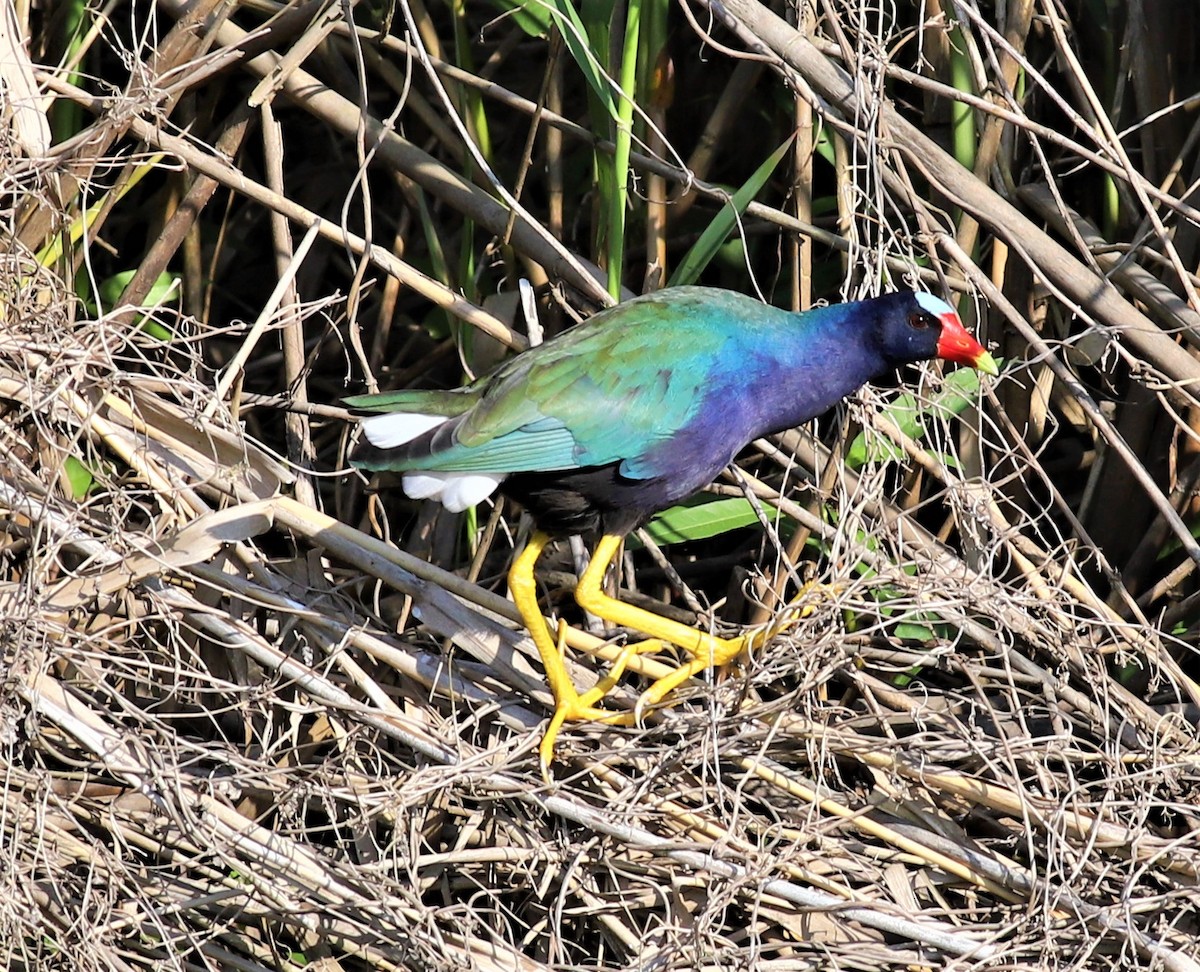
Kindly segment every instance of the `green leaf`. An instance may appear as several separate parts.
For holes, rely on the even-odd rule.
[[[156,279],[144,301],[146,306],[158,306],[170,299],[175,301],[178,297],[178,289],[179,275],[164,270]],[[128,270],[111,275],[101,283],[99,289],[101,299],[108,308],[117,304],[125,290],[136,274],[137,270]]]
[[[491,0],[493,6],[511,15],[511,19],[527,34],[532,37],[544,37],[548,32],[554,17],[541,0]]]
[[[63,464],[63,470],[69,487],[71,498],[78,502],[84,501],[95,483],[93,474],[84,463],[74,456],[67,456]]]
[[[925,642],[934,641],[935,635],[933,628],[925,625],[908,622],[898,622],[895,627],[893,634],[897,639]]]
[[[818,155],[831,166],[836,166],[836,156],[834,146],[827,129],[823,126],[819,130],[815,145],[815,150]],[[824,197],[828,201],[830,211],[836,210],[836,196]],[[818,201],[814,200],[813,209],[815,215],[818,211]]]
[[[76,292],[90,314],[98,316],[101,307],[108,309],[116,306],[137,271],[129,270],[114,274],[99,283],[96,289],[96,299],[92,299],[88,274],[85,267],[81,267],[76,277]],[[180,275],[164,271],[156,279],[147,295],[143,306],[158,307],[168,303],[178,303]],[[139,329],[160,341],[169,342],[174,336],[170,330],[147,315],[143,315],[138,322]]]
[[[595,96],[610,118],[617,118],[616,101],[609,81],[602,70],[593,48],[597,46],[570,0],[551,0],[549,14],[557,23],[565,45]],[[611,14],[611,3],[608,8]]]
[[[646,526],[647,531],[656,543],[664,545],[708,538],[759,523],[759,519],[750,503],[745,498],[732,497],[706,501],[697,504],[674,506],[657,515]],[[779,516],[779,511],[771,507],[763,507],[768,519],[775,523]]]
[[[979,373],[970,368],[960,368],[945,377],[943,390],[928,403],[919,402],[912,394],[901,395],[887,409],[887,418],[909,438],[918,439],[923,435],[925,418],[932,413],[959,414],[978,401]],[[857,436],[847,451],[845,461],[848,468],[857,469],[872,461],[892,461],[903,457],[902,448],[875,431],[865,430]],[[948,456],[946,462],[954,463]]]
[[[794,141],[794,134],[778,147],[759,167],[718,213],[680,263],[671,277],[670,286],[680,286],[694,283],[719,250],[734,227],[737,218],[741,216],[770,177]]]

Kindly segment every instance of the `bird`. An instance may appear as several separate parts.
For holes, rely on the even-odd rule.
[[[625,536],[655,514],[710,484],[750,441],[812,420],[867,383],[910,363],[939,358],[997,376],[995,359],[966,329],[950,304],[927,292],[903,291],[791,313],[733,291],[695,286],[669,288],[624,301],[521,353],[464,387],[445,390],[399,390],[344,399],[362,434],[349,462],[363,471],[398,475],[408,498],[437,500],[450,511],[463,511],[499,491],[531,514],[535,529],[507,573],[513,599],[540,657],[556,705],[538,750],[546,779],[559,732],[568,720],[632,725],[646,705],[658,704],[681,683],[712,666],[723,666],[762,641],[762,633],[723,638],[610,597],[602,590],[605,575]],[[538,605],[533,567],[550,541],[572,533],[599,538],[574,593],[579,606],[612,625],[641,632],[647,639],[628,644],[604,679],[586,693],[577,691],[563,663],[562,627],[557,641]],[[667,644],[684,650],[691,658],[645,690],[633,714],[600,707],[633,654],[657,652]]]

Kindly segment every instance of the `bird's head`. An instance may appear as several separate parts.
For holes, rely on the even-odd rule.
[[[928,293],[912,292],[894,294],[880,299],[879,339],[884,355],[899,364],[937,358],[969,366],[993,376],[998,375],[998,368],[990,353],[965,329],[958,315],[948,303]]]

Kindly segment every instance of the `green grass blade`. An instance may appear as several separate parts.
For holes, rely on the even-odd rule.
[[[731,497],[707,501],[697,504],[683,504],[672,507],[657,515],[647,524],[646,531],[659,546],[704,539],[760,523],[754,508],[745,498]],[[771,507],[763,507],[766,515],[773,523],[779,516],[779,511]]]
[[[566,48],[578,66],[592,93],[611,119],[615,119],[618,113],[615,97],[609,80],[605,75],[593,50],[596,45],[570,0],[552,0],[552,15],[558,24]]]
[[[791,146],[795,136],[790,137],[766,159],[714,218],[685,256],[671,277],[670,286],[679,286],[694,283],[719,250],[734,227],[736,221],[761,190]]]
[[[974,109],[962,101],[950,100],[952,142],[954,155],[961,165],[968,169],[974,168],[977,145],[977,136]],[[950,32],[951,46],[950,56],[951,80],[954,89],[973,95],[975,87],[967,44],[961,28],[956,27]]]
[[[78,215],[72,220],[67,234],[70,243],[73,247],[82,239],[89,224],[99,217],[100,213],[109,202],[110,191],[96,201],[84,214]],[[164,153],[157,153],[144,163],[135,168],[128,179],[117,192],[117,201],[121,200],[139,184],[141,180],[153,170],[164,157]],[[43,266],[53,266],[63,255],[63,234],[55,233],[50,243],[37,253],[36,260]]]
[[[553,16],[544,3],[534,0],[491,0],[491,5],[508,14],[527,35],[537,38],[546,36],[553,21]]]
[[[609,210],[607,280],[609,293],[615,299],[620,300],[624,263],[624,242],[629,179],[629,163],[632,141],[632,128],[634,112],[634,93],[637,75],[641,10],[641,0],[629,0],[628,4],[620,80],[621,98],[618,109],[613,160],[613,191],[609,199]]]

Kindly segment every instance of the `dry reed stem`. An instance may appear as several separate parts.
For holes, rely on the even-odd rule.
[[[380,272],[404,284],[386,300],[436,330],[429,305],[512,348],[526,339],[451,266],[440,280],[433,240],[477,231],[479,249],[602,302],[590,253],[553,202],[578,153],[613,145],[571,107],[571,72],[525,84],[513,53],[543,42],[511,34],[485,70],[459,67],[441,12],[406,5],[422,43],[345,29],[338,6],[245,4],[212,21],[219,4],[162,2],[157,14],[190,14],[161,44],[138,44],[115,29],[89,36],[129,69],[127,88],[101,97],[59,68],[24,66],[17,76],[90,111],[77,137],[44,153],[28,135],[0,144],[5,239],[0,374],[0,757],[1,955],[11,968],[450,968],[1196,968],[1200,757],[1194,608],[1191,540],[1197,327],[1188,140],[1163,170],[1127,150],[1099,99],[1061,5],[1036,4],[1034,29],[1005,31],[969,0],[954,4],[983,98],[928,76],[863,5],[825,3],[802,35],[751,0],[714,3],[714,59],[745,45],[755,58],[696,131],[735,132],[752,86],[789,82],[837,144],[837,224],[776,197],[741,214],[746,233],[803,233],[809,247],[845,260],[848,295],[904,273],[987,301],[989,334],[1004,343],[1005,377],[958,418],[937,412],[942,377],[927,369],[910,389],[932,416],[915,430],[884,411],[896,393],[866,390],[839,420],[757,443],[738,480],[803,533],[672,557],[695,597],[769,601],[738,616],[773,617],[809,542],[827,589],[766,651],[687,687],[642,727],[569,726],[550,788],[541,783],[535,748],[551,701],[501,579],[520,524],[506,512],[463,547],[460,525],[364,494],[345,464],[345,376],[390,365],[410,379],[444,375],[463,344],[395,318],[393,340],[356,335]],[[118,198],[50,270],[35,255],[79,209],[76,186],[104,194],[148,147],[172,160],[161,178],[163,236],[139,244]],[[661,260],[685,215],[727,198],[722,139],[683,153],[667,112],[660,156],[633,153],[634,170],[663,179],[668,199],[650,241]],[[490,129],[538,158],[529,118],[554,129],[546,216],[495,167],[493,193],[471,180],[467,89],[484,98]],[[979,112],[993,164],[962,168],[892,98],[893,85]],[[270,173],[205,146],[205,86],[224,85],[269,121]],[[1116,179],[1140,232],[1111,242],[1080,204],[1063,160]],[[369,182],[370,219],[341,206],[356,191],[338,178],[331,205],[301,151],[314,131],[348,149],[343,162]],[[110,249],[142,271],[133,305],[86,307],[75,298],[75,263],[96,277]],[[268,286],[240,291],[239,216],[274,217]],[[149,281],[182,259],[205,319],[146,303]],[[1119,531],[1096,512],[1120,454],[1130,475],[1113,509],[1156,543],[1117,556]],[[620,648],[572,628],[568,665],[581,687],[602,676]],[[1057,131],[1014,91],[1015,67],[1073,123]],[[299,384],[310,402],[301,450],[266,403],[295,401]],[[666,659],[636,657],[612,704],[632,707],[640,681],[667,671]],[[898,456],[844,464],[860,427]],[[628,582],[652,600],[664,586],[640,558]],[[1172,437],[1170,475],[1150,459],[1164,428]],[[1044,76],[1051,61],[1072,80],[1064,95]],[[463,368],[486,366],[487,347],[463,350]],[[359,115],[394,100],[397,122]],[[221,244],[187,249],[216,223]],[[351,272],[314,276],[346,253]],[[285,297],[278,269],[290,263],[296,289]],[[1135,438],[1148,409],[1161,434]],[[125,10],[143,27],[150,7],[139,0]],[[379,85],[364,102],[346,78]],[[403,208],[383,246],[382,218]],[[226,144],[253,144],[251,123]],[[1067,443],[1084,456],[1066,475]],[[1031,185],[1010,184],[1018,159]],[[988,267],[970,239],[990,244]]]

